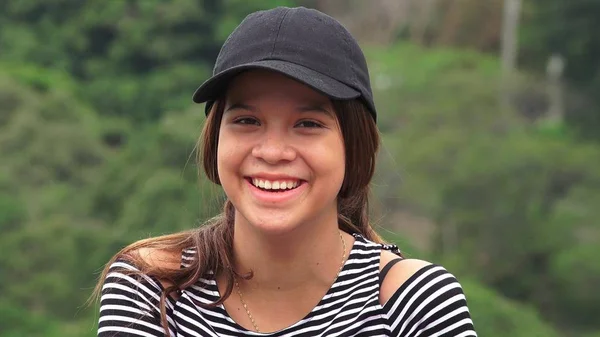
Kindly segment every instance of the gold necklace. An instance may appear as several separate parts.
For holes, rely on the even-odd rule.
[[[251,322],[256,332],[260,332],[259,328],[246,303],[243,298],[243,295],[240,288],[237,278],[235,280],[235,286],[241,303],[247,314],[247,315]],[[346,244],[341,232],[340,230],[339,232],[340,240],[341,240],[343,247],[343,251],[341,265],[339,269],[338,274],[339,276],[339,273],[343,268],[345,260],[346,254]],[[336,277],[337,279],[337,274]]]

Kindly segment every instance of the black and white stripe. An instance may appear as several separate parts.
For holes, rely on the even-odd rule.
[[[384,306],[379,303],[379,268],[381,249],[396,250],[394,246],[385,246],[371,242],[359,235],[355,235],[356,239],[346,263],[332,287],[313,310],[304,318],[292,326],[275,333],[258,333],[247,330],[234,322],[222,306],[202,308],[197,303],[212,304],[219,296],[216,282],[211,278],[201,279],[193,286],[183,291],[177,301],[168,298],[167,307],[168,322],[171,336],[273,336],[291,337],[300,336],[394,336],[413,337],[436,336],[443,337],[476,336],[463,291],[457,280],[441,266],[431,265],[421,269],[402,285]],[[165,332],[161,325],[158,305],[163,286],[153,277],[127,275],[136,268],[125,261],[117,261],[110,267],[110,271],[104,283],[101,300],[98,336],[103,337],[138,336],[151,337],[164,336]],[[194,250],[185,250],[182,257],[182,265],[187,265],[194,257]]]

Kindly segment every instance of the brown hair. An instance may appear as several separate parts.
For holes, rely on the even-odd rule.
[[[93,293],[92,299],[98,300],[110,265],[120,258],[126,259],[138,267],[142,274],[152,276],[171,285],[165,288],[160,297],[161,323],[168,336],[169,332],[166,314],[166,298],[175,292],[193,285],[199,278],[212,272],[225,275],[227,282],[226,290],[213,305],[220,305],[231,295],[234,284],[234,277],[252,277],[247,275],[239,275],[235,272],[233,264],[233,236],[234,206],[227,199],[222,213],[199,227],[188,231],[142,240],[123,248],[108,262]],[[332,101],[339,124],[345,145],[345,176],[338,197],[339,227],[346,232],[359,234],[372,241],[380,243],[385,243],[373,229],[369,221],[368,208],[369,184],[374,174],[376,157],[380,142],[379,133],[374,121],[360,100]],[[217,168],[217,149],[221,120],[225,106],[219,99],[213,106],[206,120],[201,137],[198,141],[198,158],[208,178],[216,184],[220,184]],[[139,248],[151,248],[172,254],[179,262],[182,250],[191,248],[195,250],[195,257],[189,266],[175,270],[152,266],[139,255]]]

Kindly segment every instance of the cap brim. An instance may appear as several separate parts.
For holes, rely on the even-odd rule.
[[[195,92],[193,96],[193,101],[197,103],[212,101],[219,97],[226,88],[231,79],[242,72],[247,70],[256,69],[262,69],[274,71],[280,73],[307,85],[312,88],[333,99],[346,100],[356,98],[360,96],[360,92],[343,83],[323,74],[303,66],[285,61],[275,60],[263,60],[233,67],[215,75],[202,84]]]

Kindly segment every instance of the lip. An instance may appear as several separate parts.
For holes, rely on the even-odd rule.
[[[248,175],[244,178],[251,179],[257,179],[273,181],[284,181],[282,180],[289,181],[295,181],[304,182],[304,180],[300,178],[288,175],[276,174],[262,173],[259,173],[255,174]]]
[[[255,199],[261,203],[272,204],[276,204],[285,203],[291,201],[295,199],[304,192],[307,187],[307,183],[303,180],[300,180],[300,185],[293,189],[289,190],[274,192],[268,192],[261,189],[253,185],[249,179],[244,179],[248,187],[251,194]],[[275,179],[271,178],[269,179],[277,180],[277,179],[286,180],[284,179],[293,180],[299,180],[296,178],[287,177],[282,179],[280,175],[280,178]],[[268,179],[263,176],[260,177],[264,179]],[[254,176],[257,178],[259,176]]]

